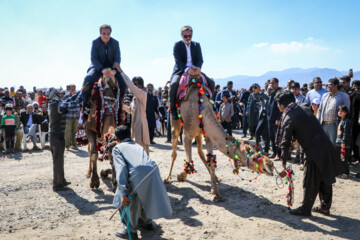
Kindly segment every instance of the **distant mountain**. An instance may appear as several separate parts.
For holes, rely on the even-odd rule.
[[[314,77],[320,77],[325,84],[330,78],[336,77],[340,77],[348,74],[348,71],[339,71],[335,69],[323,68],[311,68],[307,69],[295,68],[290,68],[282,71],[270,71],[260,76],[252,76],[240,75],[232,76],[224,78],[215,79],[216,84],[220,84],[221,88],[226,85],[228,81],[232,80],[234,84],[234,88],[249,88],[252,83],[258,83],[263,87],[266,81],[274,77],[278,78],[281,86],[286,86],[288,80],[292,79],[298,82],[302,85],[304,83],[310,83]],[[354,79],[360,79],[360,71],[354,73]]]

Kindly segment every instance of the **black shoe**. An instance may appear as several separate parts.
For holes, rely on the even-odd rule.
[[[40,150],[40,148],[36,145],[34,145],[32,149],[33,150]]]
[[[122,229],[124,230],[120,230],[115,233],[115,237],[116,236],[123,239],[129,239],[129,235],[127,229]],[[132,239],[136,240],[137,239],[138,239],[137,233],[130,232],[131,238]]]
[[[70,188],[64,185],[61,185],[57,186],[53,186],[53,191],[57,191],[55,192],[60,191],[65,191],[70,190]]]
[[[62,183],[64,184],[62,185],[67,186],[71,184],[71,182],[66,181]]]
[[[311,212],[305,212],[302,207],[298,207],[298,208],[291,210],[290,209],[290,214],[300,216],[309,217],[311,216]]]
[[[168,140],[164,143],[171,143],[171,140]]]
[[[156,144],[154,141],[150,141],[150,143],[151,145]]]
[[[312,212],[320,213],[324,215],[328,216],[330,215],[330,211],[329,210],[325,210],[320,207],[322,206],[316,206],[318,207],[313,207],[312,210]]]
[[[360,172],[355,175],[356,178],[360,178]]]
[[[155,229],[152,223],[148,223],[148,224],[138,226],[139,229],[142,230],[149,231],[153,231]]]
[[[171,109],[171,114],[173,119],[175,120],[179,120],[178,113],[176,108],[172,108],[174,109]]]

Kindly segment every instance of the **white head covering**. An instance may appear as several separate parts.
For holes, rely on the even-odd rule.
[[[314,98],[316,99],[313,99],[312,103],[316,105],[319,105],[320,103],[320,99],[318,98]]]

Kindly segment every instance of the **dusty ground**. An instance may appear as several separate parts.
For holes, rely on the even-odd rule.
[[[246,182],[232,174],[232,170],[227,158],[215,150],[218,157],[218,166],[217,173],[221,180],[219,187],[225,201],[217,203],[211,202],[209,176],[196,153],[193,154],[197,174],[189,176],[186,183],[175,182],[166,186],[174,212],[172,218],[155,220],[156,232],[138,232],[142,239],[304,239],[360,239],[360,197],[360,188],[359,179],[338,180],[334,187],[333,206],[329,217],[317,214],[310,218],[303,218],[289,215],[286,203],[287,188],[279,189],[275,183],[275,178],[261,176],[254,182]],[[72,182],[70,191],[56,193],[52,191],[52,161],[50,151],[46,150],[39,152],[19,153],[0,159],[1,178],[0,197],[0,239],[116,239],[114,232],[121,227],[119,217],[108,220],[114,209],[112,205],[113,195],[110,189],[110,179],[101,180],[100,188],[96,190],[89,189],[89,179],[84,177],[88,167],[87,147],[83,147],[78,151],[66,151],[65,164],[65,172],[67,180]],[[170,144],[165,144],[165,138],[156,138],[157,145],[151,146],[150,157],[160,164],[161,177],[166,178],[169,169],[171,150]],[[294,164],[295,176],[295,207],[300,205],[302,198],[302,172],[298,170],[298,165]],[[183,146],[178,147],[178,157],[173,174],[173,180],[182,169],[184,156]],[[108,162],[99,163],[98,171],[108,167]],[[253,174],[240,172],[244,178],[255,178]],[[351,168],[351,172],[359,172],[360,168]],[[278,168],[281,163],[275,162]]]

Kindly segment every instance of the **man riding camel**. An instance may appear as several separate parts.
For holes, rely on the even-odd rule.
[[[173,53],[175,60],[175,64],[172,75],[171,80],[170,99],[172,119],[179,120],[176,105],[176,97],[180,79],[183,74],[187,73],[190,75],[201,75],[201,69],[203,63],[203,59],[200,44],[197,42],[191,41],[193,33],[193,30],[191,26],[185,26],[181,28],[181,36],[183,40],[175,43]],[[213,80],[212,80],[203,73],[202,73],[205,77],[208,85],[212,93],[213,92],[215,84]]]
[[[87,74],[84,79],[83,86],[87,84],[89,85],[91,90],[95,82],[103,75],[107,77],[115,76],[119,84],[121,90],[120,95],[120,99],[122,99],[126,91],[127,87],[119,72],[115,68],[120,65],[121,59],[120,50],[118,41],[110,37],[112,30],[110,25],[105,24],[100,26],[100,36],[92,42],[91,55],[91,63],[87,71]],[[90,90],[87,91],[83,93],[82,92],[83,109],[86,109],[88,99],[90,94]]]

